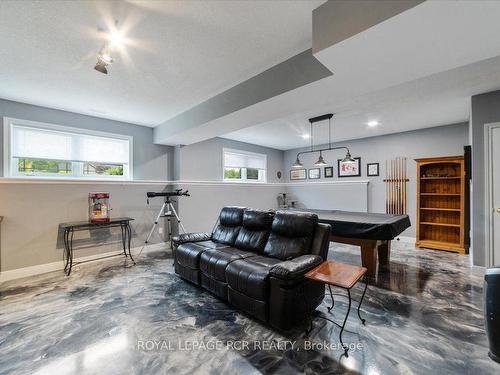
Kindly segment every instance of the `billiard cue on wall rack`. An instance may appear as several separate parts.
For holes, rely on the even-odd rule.
[[[406,158],[399,158],[399,157],[393,160],[386,160],[386,166],[384,183],[386,183],[386,212],[392,214],[407,214],[407,183],[409,180],[407,177],[407,169]]]
[[[395,213],[393,212],[396,211],[396,177],[394,172],[396,168],[396,163],[393,159],[391,162],[392,165],[391,172],[392,185],[391,183],[392,189],[392,194],[391,209],[391,213]]]
[[[403,184],[403,213],[407,213],[407,185],[406,181]],[[407,167],[406,169],[406,158],[403,158],[403,165],[404,175],[405,181],[407,177],[406,174]]]
[[[389,213],[389,185],[387,182],[387,174],[389,163],[389,162],[387,159],[385,162],[385,176],[384,180],[385,184],[385,212],[388,213]]]

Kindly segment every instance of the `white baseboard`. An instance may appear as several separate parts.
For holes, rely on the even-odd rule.
[[[55,262],[32,266],[0,272],[0,283],[16,279],[33,276],[64,269],[63,260]],[[96,254],[89,256],[74,258],[74,262],[95,262],[104,260],[112,256],[123,254],[123,251],[114,251]],[[143,253],[156,250],[169,248],[167,243],[161,243],[159,244],[153,244],[145,247]],[[132,255],[137,255],[142,248],[142,246],[131,249]]]
[[[395,240],[399,239],[399,242],[408,243],[410,243],[415,244],[416,240],[416,237],[403,236],[399,236],[395,238]]]

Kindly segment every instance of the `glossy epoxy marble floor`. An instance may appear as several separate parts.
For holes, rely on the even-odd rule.
[[[330,374],[499,374],[500,366],[487,358],[487,345],[482,316],[482,276],[471,274],[467,257],[429,250],[416,250],[409,244],[395,242],[390,269],[379,273],[377,280],[371,282],[362,311],[367,321],[367,326],[361,326],[355,314],[351,314],[343,340],[356,347],[346,359],[337,345],[339,328],[318,318],[308,339],[300,330],[286,334],[275,332],[174,275],[170,251],[158,250],[147,252],[134,267],[119,258],[75,268],[70,278],[66,278],[59,272],[0,285],[0,374],[251,374],[255,373],[276,374],[313,373]],[[329,252],[332,259],[356,263],[360,262],[359,250],[349,246],[335,244]],[[336,319],[341,319],[346,308],[345,299],[336,298]],[[326,297],[319,310],[326,315],[330,299]],[[359,289],[353,293],[356,298],[361,294]]]

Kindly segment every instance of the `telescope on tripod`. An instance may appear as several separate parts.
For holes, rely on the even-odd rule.
[[[176,189],[175,191],[165,192],[146,192],[148,205],[151,198],[162,197],[166,198],[147,237],[145,241],[145,245],[148,243],[161,217],[167,218],[168,239],[171,240],[172,234],[172,229],[171,220],[173,216],[176,219],[179,226],[183,233],[186,233],[186,231],[173,204],[175,201],[171,201],[171,197],[190,196],[188,190]]]

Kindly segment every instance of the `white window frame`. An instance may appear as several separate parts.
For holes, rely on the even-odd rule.
[[[228,148],[222,148],[222,178],[223,182],[242,183],[267,183],[267,155],[265,154],[246,151],[236,149]],[[242,168],[241,175],[241,179],[228,179],[224,177],[225,173],[225,153],[228,152],[237,153],[246,155],[253,156],[263,157],[266,168],[264,169],[263,178],[262,180],[247,179],[246,172],[246,168]]]
[[[133,180],[133,137],[125,135],[105,132],[78,128],[34,121],[7,117],[3,117],[3,163],[4,177],[32,179],[61,179],[84,180],[111,180],[128,181]],[[66,132],[71,133],[125,140],[129,142],[129,151],[128,176],[105,176],[99,175],[100,176],[91,175],[87,176],[81,175],[73,175],[63,176],[56,174],[35,174],[31,175],[19,174],[14,173],[12,154],[12,127],[15,125],[24,126],[42,129]],[[74,163],[79,167],[81,163]],[[73,168],[77,167],[73,164]]]

